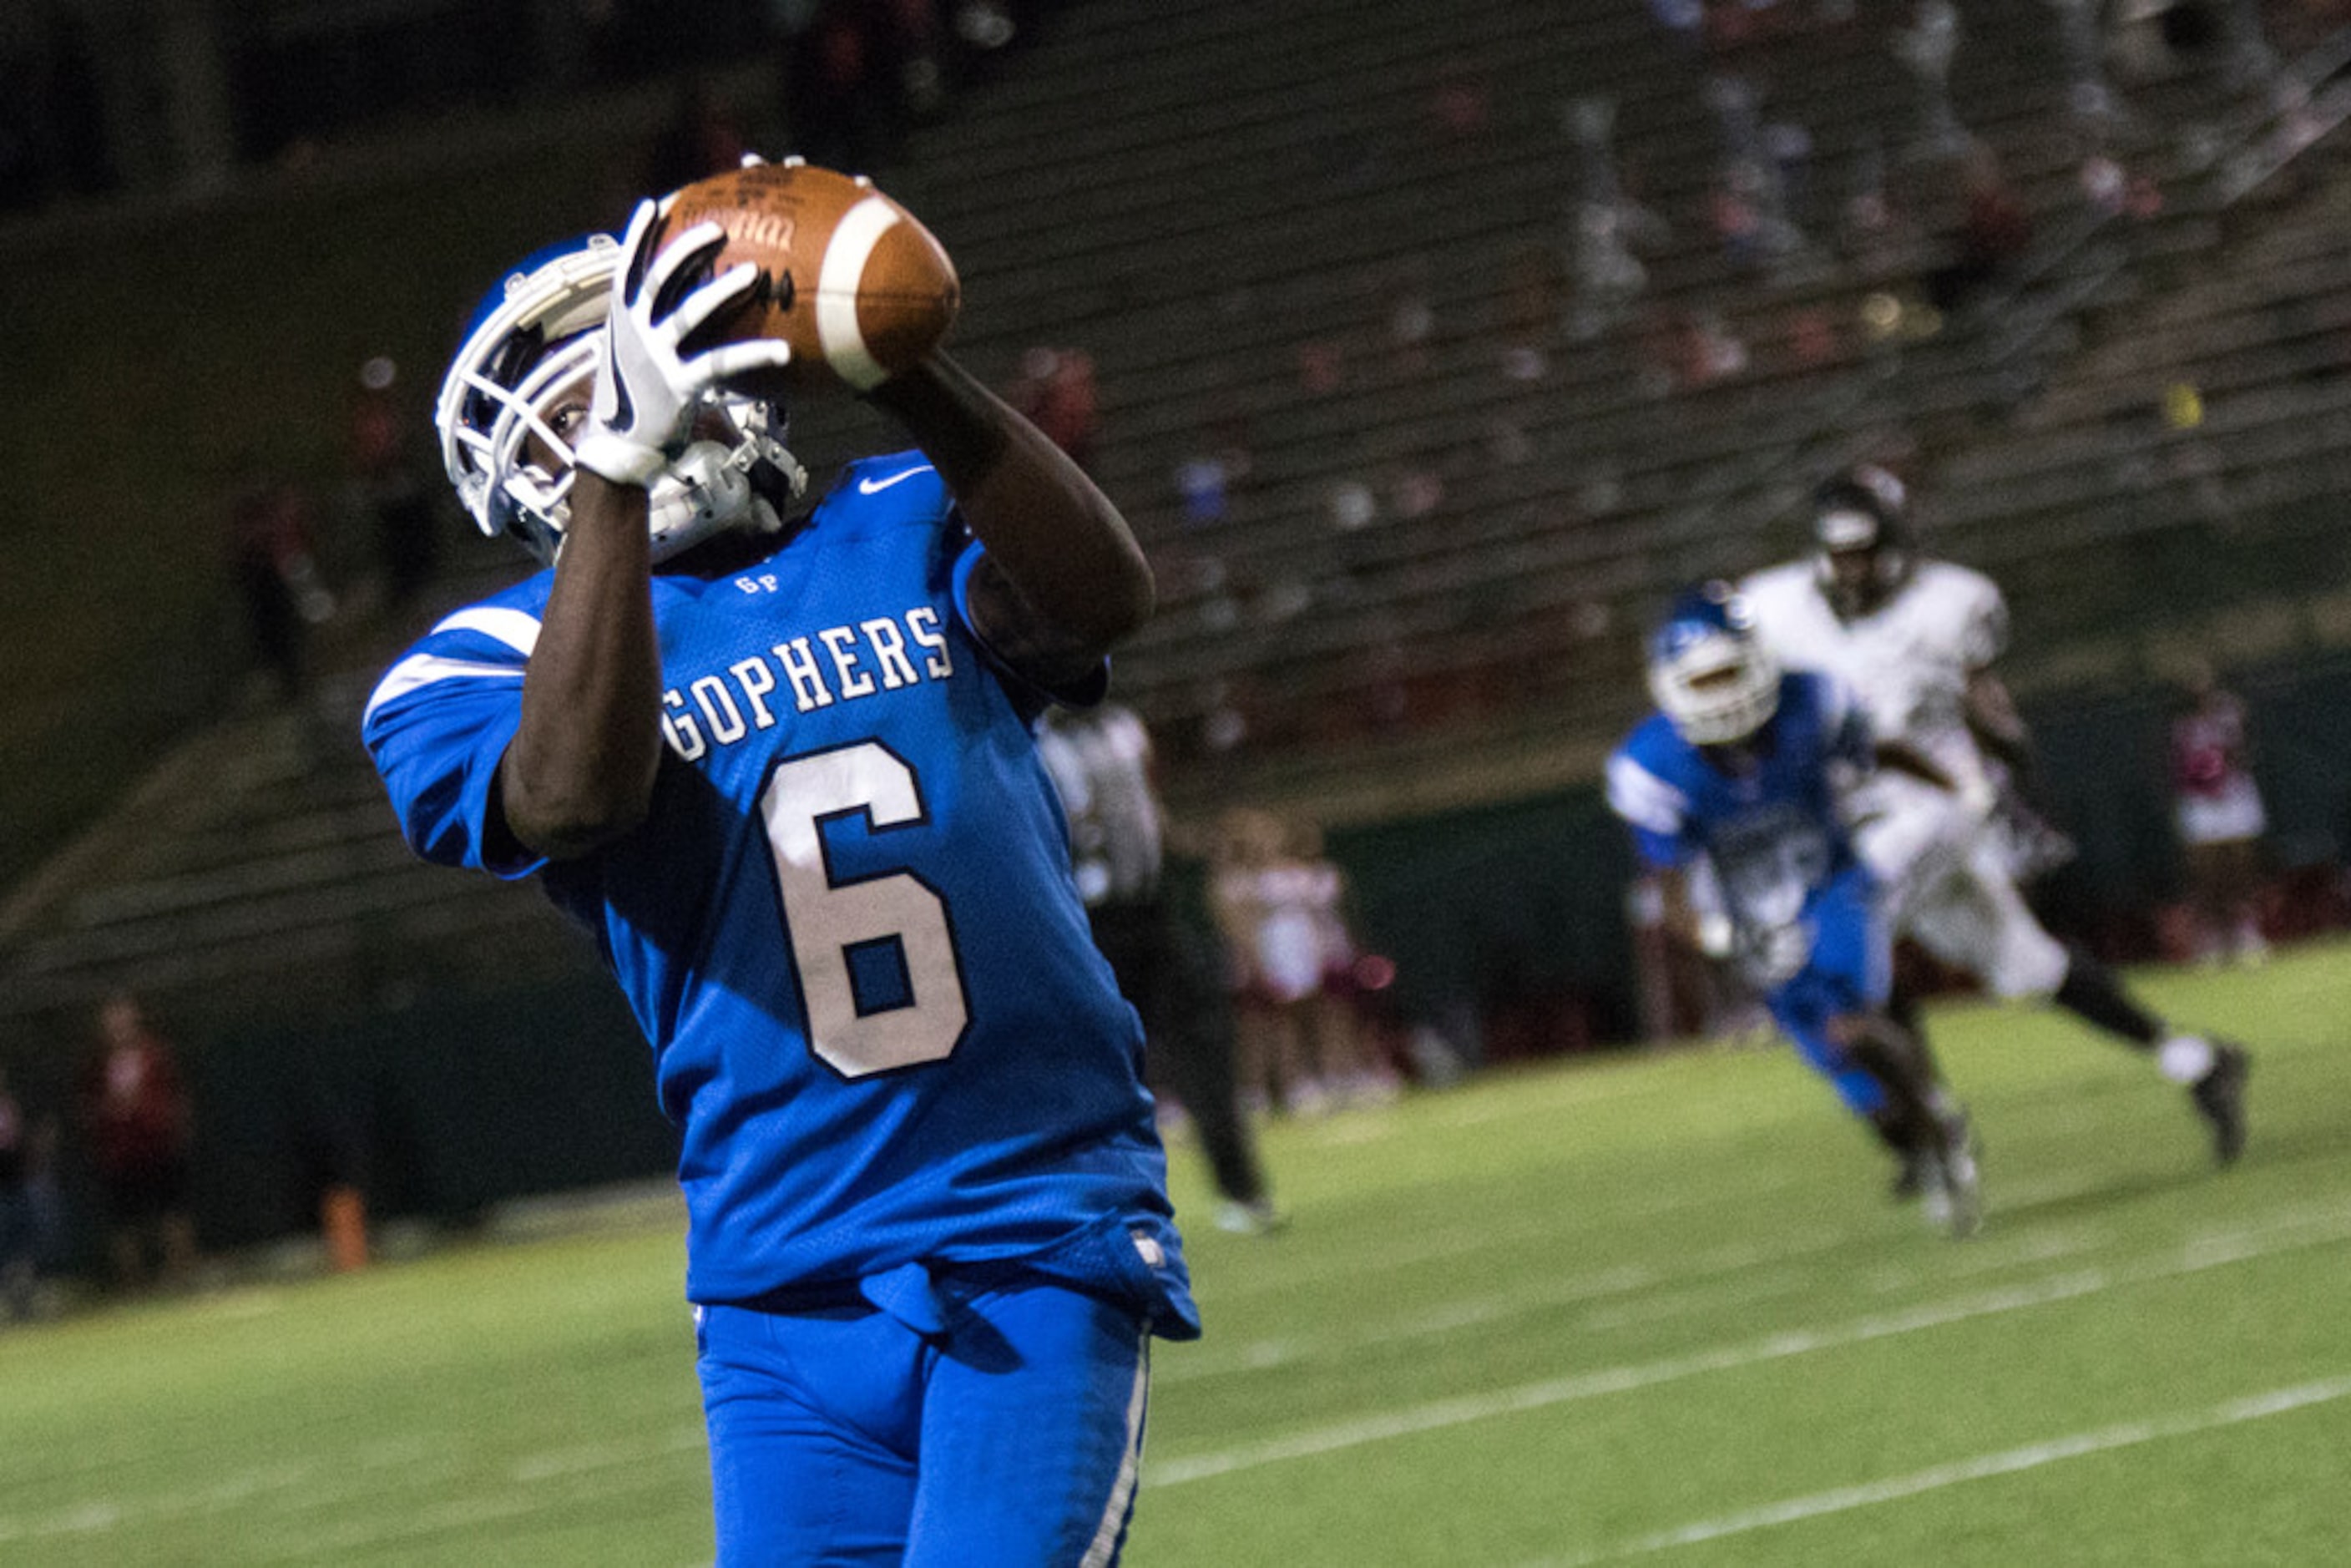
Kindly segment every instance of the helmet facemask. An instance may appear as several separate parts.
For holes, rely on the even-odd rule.
[[[436,415],[445,467],[462,502],[484,534],[515,537],[544,564],[552,564],[568,524],[575,452],[555,429],[554,415],[565,400],[578,396],[594,376],[617,246],[610,235],[597,235],[509,277],[486,306],[444,379]],[[695,439],[649,486],[649,524],[654,561],[665,559],[724,530],[774,531],[806,482],[806,472],[783,444],[784,411],[769,402],[716,391],[705,400],[724,415],[732,440]]]
[[[1709,584],[1697,594],[1686,597],[1651,639],[1647,672],[1651,695],[1678,734],[1696,746],[1725,746],[1743,741],[1762,728],[1777,712],[1781,676],[1776,664],[1754,638],[1745,604],[1719,584]]]
[[[1730,745],[1747,739],[1766,725],[1777,710],[1780,677],[1771,660],[1750,643],[1727,635],[1717,635],[1689,645],[1680,655],[1653,663],[1649,674],[1651,694],[1679,734],[1694,745],[1707,746]]]

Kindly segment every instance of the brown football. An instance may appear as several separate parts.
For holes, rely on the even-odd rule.
[[[713,266],[717,274],[747,260],[760,269],[759,281],[747,301],[706,324],[688,340],[689,350],[761,336],[789,343],[793,359],[780,377],[788,391],[841,383],[863,392],[914,363],[945,339],[961,303],[957,275],[943,246],[917,219],[863,179],[792,160],[740,168],[695,183],[676,192],[660,225],[665,236],[707,219],[728,235]]]

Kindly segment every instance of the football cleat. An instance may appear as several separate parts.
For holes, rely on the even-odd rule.
[[[1889,1197],[1897,1203],[1905,1203],[1920,1198],[1927,1189],[1934,1163],[1932,1157],[1923,1150],[1910,1150],[1897,1156],[1897,1168],[1889,1185]]]
[[[1963,1113],[1953,1111],[1938,1114],[1938,1136],[1926,1155],[1923,1189],[1924,1211],[1929,1222],[1959,1240],[1974,1235],[1980,1227],[1982,1215],[1977,1156],[1970,1126]]]
[[[2198,1113],[2210,1126],[2215,1160],[2223,1166],[2232,1165],[2240,1157],[2247,1136],[2243,1100],[2245,1085],[2250,1073],[2250,1055],[2242,1048],[2215,1040],[2213,1066],[2189,1087],[2190,1099]]]
[[[1275,1206],[1270,1198],[1261,1197],[1246,1202],[1231,1199],[1220,1201],[1215,1212],[1215,1224],[1220,1230],[1241,1235],[1265,1235],[1280,1229],[1288,1223],[1287,1216]]]

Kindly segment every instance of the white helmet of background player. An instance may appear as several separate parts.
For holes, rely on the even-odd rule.
[[[1647,682],[1654,700],[1682,738],[1699,746],[1729,745],[1744,740],[1761,728],[1776,714],[1782,673],[1756,638],[1746,604],[1727,583],[1711,581],[1679,593],[1647,640]]]
[[[1903,585],[1915,564],[1907,519],[1907,489],[1899,479],[1883,468],[1863,464],[1823,484],[1814,493],[1813,528],[1820,586],[1838,616],[1848,619],[1870,613]]]
[[[469,515],[485,534],[515,536],[544,564],[551,564],[568,522],[573,453],[567,434],[584,414],[621,242],[598,232],[549,247],[526,258],[478,307],[442,384],[435,417],[446,471]],[[783,444],[785,413],[768,402],[718,392],[695,423],[695,437],[649,488],[649,521],[655,561],[730,528],[773,531],[807,481],[805,471]]]

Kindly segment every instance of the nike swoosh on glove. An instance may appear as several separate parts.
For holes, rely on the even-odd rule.
[[[756,286],[757,267],[745,262],[686,294],[670,309],[660,308],[681,277],[709,264],[726,241],[725,232],[715,223],[700,223],[681,233],[646,264],[660,208],[649,200],[636,207],[614,267],[610,313],[601,337],[588,428],[575,452],[575,464],[620,485],[646,486],[686,444],[695,408],[716,383],[751,371],[780,368],[790,361],[789,345],[768,338],[723,345],[689,359],[680,352],[683,340]]]

